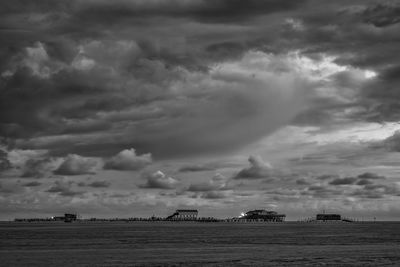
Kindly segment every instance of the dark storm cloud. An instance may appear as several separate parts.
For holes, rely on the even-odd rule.
[[[228,41],[229,42],[223,42],[215,43],[208,45],[205,49],[205,50],[210,56],[213,60],[220,61],[228,59],[232,60],[233,59],[238,58],[249,48],[244,44],[245,43]]]
[[[2,106],[8,113],[4,115],[3,134],[21,138],[45,132],[50,136],[39,137],[43,142],[21,140],[20,147],[31,148],[41,147],[51,150],[53,154],[65,154],[71,150],[81,154],[107,154],[123,147],[134,145],[140,150],[153,151],[157,154],[177,154],[199,152],[211,150],[224,150],[247,143],[249,139],[259,138],[279,125],[281,120],[286,120],[296,108],[299,98],[293,99],[293,111],[287,109],[276,118],[271,111],[282,108],[279,102],[286,99],[271,100],[280,86],[284,90],[292,90],[290,83],[286,84],[280,77],[270,83],[268,91],[264,89],[264,81],[250,79],[245,76],[233,78],[234,73],[222,73],[211,77],[202,73],[197,76],[180,69],[168,69],[162,61],[142,60],[137,68],[144,68],[144,73],[136,72],[139,77],[132,77],[123,71],[116,73],[104,65],[97,66],[95,61],[83,58],[77,59],[78,63],[66,66],[60,63],[60,70],[56,73],[49,73],[51,67],[47,65],[48,55],[42,43],[30,48],[22,61],[24,77],[15,78],[21,71],[19,66],[12,75],[5,78],[10,88],[14,82],[19,83],[25,80],[21,90],[8,90]],[[114,102],[113,93],[128,94],[118,107],[103,105],[91,105],[95,110],[91,110],[87,102],[100,97]],[[100,42],[94,42],[87,45],[89,51],[112,49],[111,43],[105,46]],[[162,87],[163,83],[168,84],[172,81],[179,87],[188,86],[187,90],[178,89],[182,96]],[[207,89],[197,93],[196,82],[203,83]],[[194,81],[181,84],[178,80],[188,75]],[[241,64],[245,65],[256,58],[256,54],[248,56]],[[15,107],[24,104],[31,118]],[[254,88],[250,93],[244,91],[244,86],[248,83],[253,84]],[[125,91],[123,79],[136,90]],[[121,43],[121,48],[131,49],[134,43]],[[220,84],[218,91],[211,90],[214,81]],[[251,134],[245,130],[247,124],[255,129]],[[271,121],[268,125],[260,124],[263,119]],[[219,128],[212,135],[209,128]],[[272,102],[266,105],[261,99]],[[137,133],[136,139],[132,137],[131,133]],[[70,139],[63,137],[69,132]],[[93,54],[100,56],[100,51]],[[193,132],[198,132],[195,139]],[[49,99],[48,105],[43,104]],[[30,87],[38,88],[32,91]],[[296,93],[302,93],[300,88]],[[125,104],[133,105],[128,108]]]
[[[30,182],[23,184],[23,186],[28,187],[36,187],[41,185],[43,184],[37,181],[33,181],[31,182]]]
[[[385,121],[398,121],[397,96],[396,89],[398,85],[398,75],[391,76],[386,73],[396,72],[399,58],[399,44],[400,40],[397,33],[400,29],[399,18],[399,12],[400,5],[394,1],[384,1],[380,2],[372,1],[355,2],[346,4],[335,2],[330,4],[318,5],[318,1],[314,1],[316,10],[309,12],[305,9],[303,14],[298,14],[298,18],[303,22],[304,30],[291,34],[294,46],[303,47],[306,54],[313,56],[323,53],[335,56],[338,64],[351,66],[356,68],[369,69],[377,72],[378,76],[370,82],[356,86],[351,82],[346,85],[357,89],[358,99],[351,99],[344,105],[336,100],[336,105],[318,105],[319,100],[296,119],[294,123],[317,125],[328,123],[334,123],[337,119],[331,115],[339,114],[350,105],[354,108],[354,112],[349,112],[344,116],[352,120],[381,122]]]
[[[36,12],[52,12],[55,10],[65,10],[69,8],[67,7],[72,7],[71,3],[76,2],[77,1],[70,1],[66,2],[62,1],[44,0],[40,1],[20,0],[14,1],[4,1],[0,4],[1,10],[0,8],[2,14],[17,14],[21,12],[27,12],[25,11]]]
[[[207,164],[203,165],[188,165],[184,166],[179,169],[179,172],[197,172],[206,171],[215,170],[216,168],[217,167]]]
[[[384,176],[379,175],[375,173],[367,172],[365,173],[363,173],[357,176],[359,179],[366,180],[379,180],[386,179],[386,177]]]
[[[334,185],[349,185],[354,184],[357,180],[357,178],[353,177],[346,177],[342,178],[339,178],[335,179],[330,182],[329,183],[329,184]]]
[[[83,7],[78,14],[78,16],[86,19],[100,22],[105,20],[113,22],[120,20],[135,18],[158,17],[180,17],[208,22],[230,22],[251,19],[259,15],[264,15],[275,12],[286,11],[296,8],[302,5],[305,1],[302,0],[296,1],[264,0],[266,1],[249,0],[245,2],[238,0],[201,0],[187,1],[167,0],[165,1],[114,1],[112,4],[107,1],[94,1],[86,5],[82,5]]]
[[[392,25],[400,22],[400,6],[396,6],[380,4],[375,5],[377,6],[368,7],[363,13],[364,20],[368,23],[370,23],[376,26],[377,27],[384,27]]]
[[[364,185],[373,184],[373,182],[367,179],[361,179],[357,181],[356,184],[357,185]]]
[[[218,153],[238,148],[263,137],[291,120],[302,110],[293,123],[319,125],[342,119],[376,121],[398,120],[398,83],[399,40],[398,5],[387,0],[377,4],[372,1],[325,2],[317,1],[241,1],[237,0],[153,1],[55,1],[21,1],[1,2],[0,36],[0,135],[14,141],[19,148],[48,148],[51,155],[65,156],[69,154],[109,157],[129,147],[134,147],[141,153],[151,153],[156,157],[170,157],[201,153]],[[294,50],[311,58],[321,58],[321,53],[336,56],[335,63],[374,70],[380,78],[368,85],[357,85],[356,97],[348,97],[346,103],[324,96],[314,95],[309,106],[301,98],[316,85],[300,80],[279,57]],[[353,87],[354,80],[342,76],[332,77],[340,88]],[[257,59],[272,57],[264,62],[253,64]],[[212,68],[217,64],[222,64],[222,72]],[[350,108],[358,108],[356,113],[343,112]],[[258,69],[252,69],[255,65],[269,67]],[[254,51],[266,52],[257,55]],[[239,73],[231,70],[245,70]]]
[[[84,187],[88,185],[84,182],[79,182],[78,181],[77,186],[82,187]]]
[[[5,15],[0,20],[4,27],[0,33],[5,41],[1,63],[0,135],[15,138],[50,137],[42,143],[35,141],[20,143],[21,147],[47,147],[53,155],[79,154],[109,156],[126,147],[135,146],[140,151],[153,151],[159,155],[191,153],[231,147],[235,143],[242,145],[249,140],[234,139],[221,131],[220,139],[227,142],[212,142],[207,136],[202,140],[193,140],[193,133],[203,130],[198,136],[206,136],[208,129],[223,124],[232,125],[232,116],[227,113],[214,123],[205,121],[210,114],[202,114],[202,110],[208,110],[200,105],[193,111],[199,122],[199,129],[189,124],[189,118],[178,118],[178,113],[191,114],[191,103],[201,103],[202,99],[216,99],[216,104],[224,99],[224,94],[209,97],[201,94],[186,95],[189,101],[186,107],[175,101],[180,95],[171,97],[169,90],[165,90],[170,82],[185,79],[186,70],[179,71],[173,66],[181,66],[190,70],[207,70],[210,62],[231,58],[225,51],[239,55],[247,51],[246,44],[231,40],[230,32],[239,32],[241,27],[226,31],[225,26],[217,25],[210,27],[201,23],[191,25],[191,21],[207,22],[222,21],[226,23],[251,20],[258,16],[298,8],[304,1],[291,2],[271,1],[220,1],[157,1],[153,2],[141,1],[72,1],[52,5],[47,1],[35,3],[23,1],[12,3],[2,3],[2,11]],[[216,105],[215,113],[223,114],[233,105],[246,106],[248,101],[239,94],[220,107]],[[259,138],[267,130],[261,129],[247,139]],[[171,35],[183,21],[188,21],[175,37]],[[51,138],[62,135],[68,137],[61,140]],[[148,136],[149,133],[161,132],[159,136]],[[227,127],[226,132],[233,132],[232,128]],[[155,102],[169,100],[167,104]],[[225,37],[220,36],[222,32],[228,33]],[[181,132],[176,132],[176,128],[183,128]],[[138,138],[127,138],[135,134]],[[154,29],[158,34],[150,34]],[[26,107],[22,113],[20,106]],[[123,135],[116,138],[117,132]],[[82,142],[81,136],[88,139]],[[205,105],[214,105],[205,101]]]
[[[381,63],[386,65],[381,68],[380,74],[363,92],[363,97],[365,97],[365,104],[364,102],[365,109],[358,115],[368,121],[380,122],[380,123],[385,121],[396,122],[400,119],[399,112],[400,108],[398,102],[399,94],[396,89],[400,84],[398,63],[392,63],[389,54],[389,58]],[[397,61],[400,59],[393,56]],[[390,53],[397,53],[397,51],[393,51]],[[391,48],[381,48],[384,49],[393,49]],[[375,88],[381,88],[378,90]]]
[[[379,148],[382,147],[383,147],[390,151],[396,152],[400,152],[400,131],[396,131],[393,135],[374,145]]]
[[[221,19],[230,17],[236,19],[240,17],[246,17],[250,18],[254,16],[267,14],[278,11],[285,11],[299,7],[306,1],[295,1],[266,0],[264,1],[250,0],[245,2],[238,0],[196,0],[190,1],[168,0],[146,1],[135,1],[117,0],[112,3],[104,0],[86,1],[73,0],[66,2],[57,1],[57,2],[46,0],[32,3],[34,2],[27,0],[19,0],[1,4],[3,14],[16,14],[28,11],[38,13],[49,13],[57,11],[71,13],[78,11],[83,12],[87,15],[91,15],[100,20],[102,14],[116,19],[134,15],[138,17],[144,17],[169,16],[174,17],[178,16],[208,18]]]
[[[95,188],[107,188],[111,186],[111,183],[107,181],[94,181],[94,182],[87,184],[87,186]]]

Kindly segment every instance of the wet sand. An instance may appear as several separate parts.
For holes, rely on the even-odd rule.
[[[252,224],[224,223],[133,222],[127,223],[108,222],[104,223],[95,222],[89,223],[78,222],[74,223],[53,222],[45,223],[4,223],[0,224],[0,266],[199,266],[315,266],[400,266],[400,222],[352,223],[256,223]]]

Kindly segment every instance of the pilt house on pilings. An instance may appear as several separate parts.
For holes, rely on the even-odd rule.
[[[178,209],[171,215],[166,218],[166,220],[183,221],[197,220],[198,212],[198,210],[186,209]]]

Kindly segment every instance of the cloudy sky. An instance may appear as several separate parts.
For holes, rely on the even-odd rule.
[[[177,208],[198,208],[201,216],[233,217],[249,209],[264,208],[284,213],[292,220],[308,217],[323,210],[357,218],[391,220],[400,219],[400,63],[400,2],[392,0],[360,0],[332,1],[310,0],[247,0],[75,0],[67,1],[45,0],[8,0],[0,2],[0,185],[0,219],[51,216],[71,211],[86,217],[103,217],[166,216]]]

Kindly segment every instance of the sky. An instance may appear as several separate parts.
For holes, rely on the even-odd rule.
[[[0,155],[0,220],[31,217],[48,217],[74,211],[84,218],[168,216],[177,208],[199,209],[199,216],[233,217],[251,209],[267,209],[286,214],[288,220],[303,219],[324,211],[359,219],[400,220],[400,90],[400,2],[391,0],[360,0],[332,1],[310,0],[285,1],[279,0],[114,0],[29,1],[25,0],[7,0],[0,3]]]

